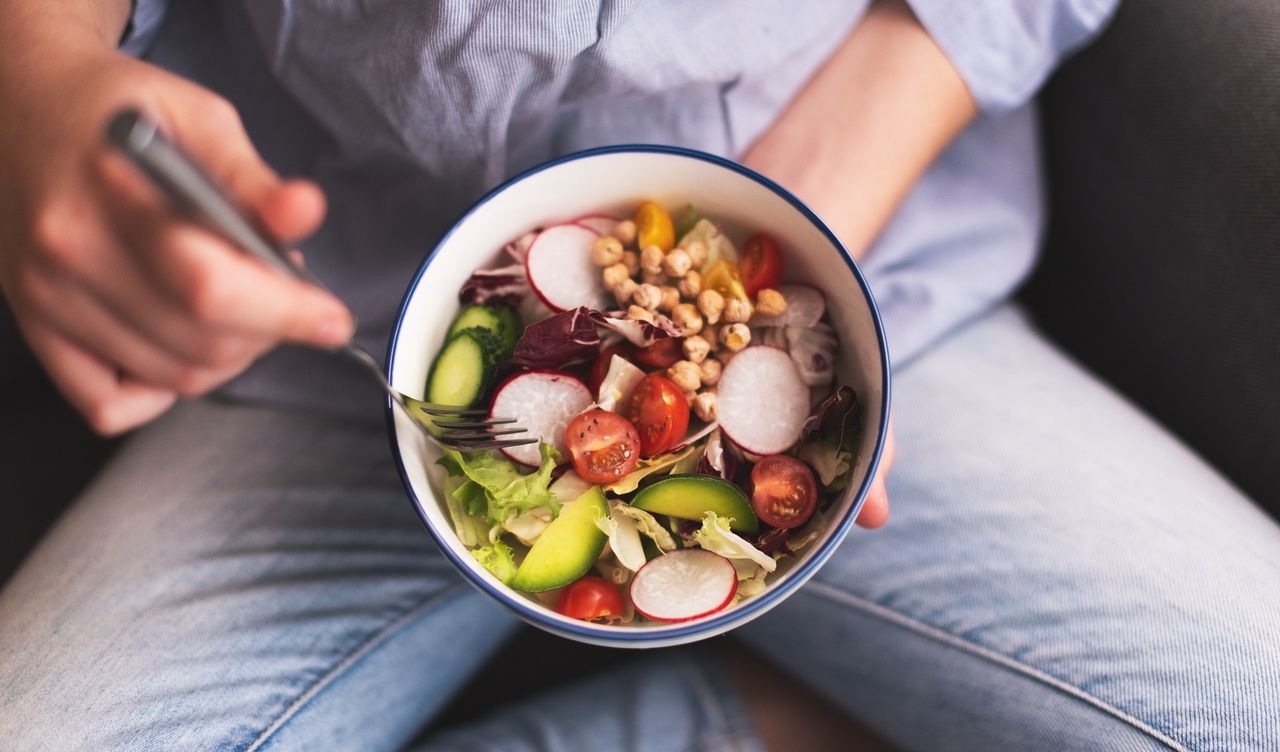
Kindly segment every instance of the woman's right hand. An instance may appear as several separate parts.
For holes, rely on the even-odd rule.
[[[325,212],[323,193],[311,182],[284,182],[259,159],[231,105],[215,93],[110,48],[98,34],[63,26],[46,39],[28,39],[0,55],[0,243],[0,288],[9,302],[23,336],[65,396],[99,433],[114,434],[138,426],[164,412],[178,396],[204,394],[238,374],[283,340],[328,348],[347,341],[354,325],[348,310],[333,296],[277,272],[175,214],[125,159],[107,149],[102,133],[108,118],[125,106],[139,107],[209,170],[266,229],[287,243],[315,231]]]

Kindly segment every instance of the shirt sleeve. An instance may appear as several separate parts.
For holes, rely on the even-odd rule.
[[[148,51],[163,21],[168,4],[168,0],[133,0],[130,18],[120,42],[121,50],[135,56],[141,56]]]
[[[1060,60],[1098,34],[1114,12],[1119,0],[907,0],[919,20],[955,66],[982,110],[989,113],[1002,113],[1018,108],[1032,98]]]

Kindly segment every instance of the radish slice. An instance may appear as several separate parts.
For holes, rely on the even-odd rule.
[[[784,452],[799,440],[808,415],[810,398],[809,389],[798,373],[793,361],[785,351],[767,346],[751,346],[736,354],[724,369],[718,387],[717,415],[721,429],[734,443],[755,454],[766,455]]]
[[[564,456],[566,451],[564,436],[567,425],[571,419],[591,406],[593,398],[588,388],[579,380],[567,374],[547,371],[534,371],[515,374],[498,387],[490,409],[490,417],[517,419],[526,432],[502,437],[506,439],[526,438],[531,435],[554,445]],[[538,443],[502,448],[503,452],[514,461],[535,467],[541,463]]]
[[[666,622],[682,622],[708,615],[721,610],[730,603],[737,588],[737,573],[732,563],[724,557],[709,551],[697,548],[684,548],[662,555],[645,564],[634,577],[629,592],[636,611],[651,620]]]
[[[584,306],[597,310],[608,308],[608,298],[603,285],[601,269],[592,262],[591,252],[597,236],[595,232],[576,224],[561,224],[544,229],[530,246],[525,262],[526,272],[534,292],[549,307],[558,312]]]
[[[573,224],[576,224],[590,230],[600,236],[611,234],[619,221],[617,218],[607,215],[597,214],[595,215],[588,215],[572,220]]]
[[[787,302],[787,309],[776,315],[755,314],[748,323],[753,327],[771,327],[784,326],[809,327],[815,326],[821,319],[825,312],[825,296],[817,289],[807,285],[790,284],[779,286],[778,290]]]

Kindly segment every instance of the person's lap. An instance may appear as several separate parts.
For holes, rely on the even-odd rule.
[[[1275,525],[1156,429],[1048,348],[1007,309],[977,322],[900,373],[894,394],[901,454],[890,483],[894,517],[886,530],[854,534],[813,582],[769,616],[739,632],[905,747],[1023,748],[1037,741],[1140,746],[1164,736],[1198,749],[1277,741],[1266,708],[1277,706],[1280,540]],[[515,626],[510,617],[471,589],[436,555],[395,478],[381,428],[245,407],[195,404],[143,432],[69,514],[0,597],[0,747],[392,748],[405,743]],[[733,731],[701,691],[689,704],[688,739],[718,739]],[[537,710],[548,725],[569,725],[584,701],[609,706],[586,684]],[[488,740],[527,729],[528,708],[515,708],[480,724]],[[465,730],[437,740],[442,747],[468,736]],[[574,737],[550,734],[564,749]]]
[[[891,740],[911,749],[1280,749],[1280,527],[1171,437],[1045,343],[1011,307],[981,319],[909,366],[894,381],[894,406],[899,452],[889,484],[891,522],[878,532],[855,531],[807,587],[738,634],[802,676]],[[792,647],[822,645],[821,654]]]

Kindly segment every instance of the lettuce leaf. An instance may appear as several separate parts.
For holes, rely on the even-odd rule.
[[[624,502],[618,502],[611,505],[612,512],[631,518],[639,532],[653,541],[660,551],[667,552],[674,550],[677,546],[676,541],[670,531],[666,528],[649,512],[635,508]]]
[[[631,397],[636,387],[645,378],[645,373],[629,361],[615,354],[611,358],[609,368],[599,387],[597,398],[597,404],[601,409],[613,412],[617,412],[629,406]]]
[[[749,542],[731,531],[728,524],[720,519],[714,512],[707,512],[703,518],[701,528],[694,534],[694,542],[701,547],[732,560],[745,559],[753,562],[769,572],[773,572],[778,565],[774,559],[756,548]]]
[[[695,452],[697,447],[691,445],[685,447],[681,450],[657,456],[652,458],[639,460],[635,469],[612,484],[604,487],[604,490],[617,495],[623,495],[633,492],[646,477],[665,471],[669,472],[672,467]]]
[[[445,503],[454,530],[462,544],[470,548],[478,545],[487,538],[489,526],[476,515],[483,512],[483,492],[481,492],[481,506],[478,511],[472,511],[465,500],[469,495],[464,491],[469,487],[480,488],[462,475],[450,476],[445,479],[443,486]]]
[[[502,524],[512,516],[517,516],[538,507],[545,507],[551,510],[553,517],[560,511],[560,503],[548,489],[560,453],[551,444],[540,443],[541,464],[533,474],[521,474],[520,466],[494,452],[461,453],[447,448],[438,462],[452,476],[464,476],[483,490],[486,502],[484,516],[492,524]]]
[[[648,561],[644,553],[638,529],[634,519],[621,512],[616,505],[612,505],[610,516],[597,518],[595,521],[598,528],[607,535],[610,548],[618,563],[632,571],[637,571]]]
[[[824,441],[815,441],[802,444],[797,453],[799,459],[809,464],[818,475],[819,479],[823,486],[833,489],[837,481],[843,481],[852,466],[852,454]]]
[[[505,584],[515,575],[516,567],[512,550],[506,543],[499,539],[488,546],[472,550],[471,555],[498,579]]]

